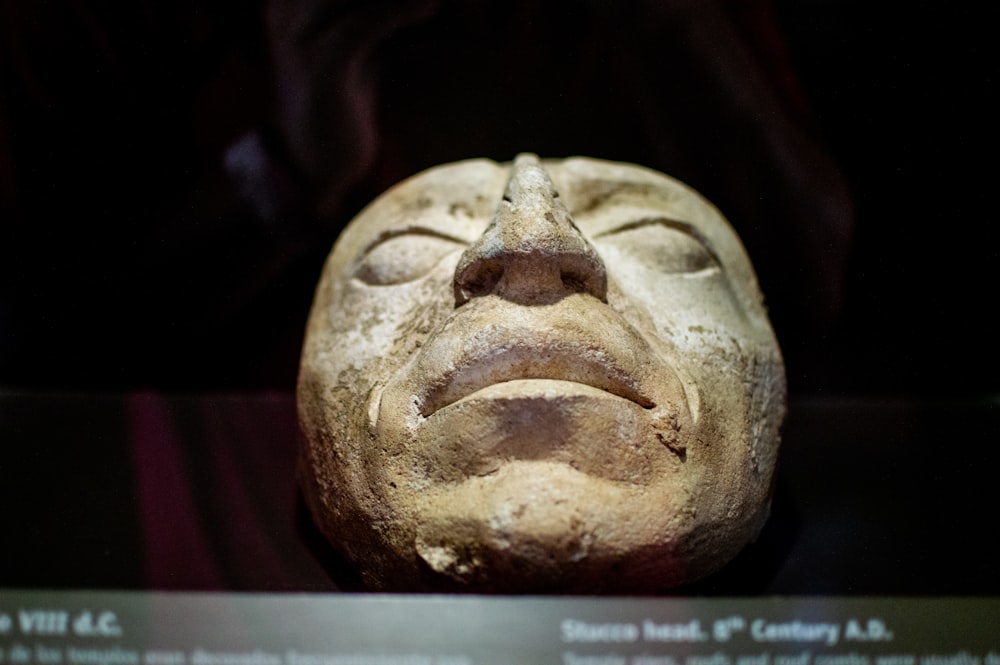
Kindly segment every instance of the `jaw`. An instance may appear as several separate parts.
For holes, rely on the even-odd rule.
[[[378,489],[380,511],[388,517],[383,533],[397,558],[397,568],[384,571],[388,587],[487,592],[573,592],[610,590],[641,592],[678,585],[691,577],[688,540],[698,518],[693,507],[701,472],[696,462],[678,454],[684,436],[697,437],[696,426],[687,419],[683,391],[651,408],[583,384],[552,380],[516,380],[483,388],[425,418],[411,410],[407,419],[390,406],[407,403],[405,389],[397,396],[390,387],[383,394],[375,438],[386,452],[366,466],[370,485]]]
[[[357,564],[369,587],[376,590],[523,593],[651,593],[695,580],[721,567],[751,540],[764,521],[761,478],[751,476],[733,411],[707,410],[714,417],[690,422],[682,397],[676,405],[676,449],[686,448],[683,457],[660,440],[650,423],[654,411],[591,387],[555,380],[510,381],[475,392],[424,419],[400,385],[390,385],[373,402],[378,422],[363,408],[353,419],[343,412],[333,420],[350,420],[362,428],[349,438],[359,444],[322,463],[328,471],[310,503],[329,539]]]

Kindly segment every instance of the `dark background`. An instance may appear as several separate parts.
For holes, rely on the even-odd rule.
[[[739,231],[754,262],[786,360],[792,400],[771,520],[758,543],[721,574],[687,591],[694,593],[1000,594],[994,549],[987,545],[998,505],[994,477],[1000,458],[995,303],[998,237],[995,211],[997,58],[992,8],[958,4],[804,0],[573,2],[236,0],[110,3],[0,2],[0,540],[0,586],[282,590],[358,588],[305,516],[294,486],[294,385],[303,327],[323,260],[342,226],[383,189],[426,167],[472,156],[508,160],[522,150],[556,158],[575,154],[640,163],[685,180],[717,204]]]
[[[636,162],[682,178],[718,205],[740,232],[755,263],[787,361],[792,394],[864,394],[968,395],[996,391],[998,367],[993,319],[997,234],[994,208],[997,60],[991,9],[940,3],[874,3],[843,0],[664,2],[487,2],[432,0],[401,2],[136,2],[125,5],[63,2],[6,2],[0,13],[0,386],[47,390],[182,390],[293,388],[305,317],[322,261],[341,227],[368,201],[396,181],[437,163],[481,155],[505,161],[524,149],[552,157],[576,154]]]

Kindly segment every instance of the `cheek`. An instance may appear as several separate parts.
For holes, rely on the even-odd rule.
[[[738,339],[748,334],[749,324],[742,309],[720,274],[704,277],[668,277],[649,284],[644,284],[635,290],[637,297],[645,303],[658,326],[666,334],[679,339],[703,337],[706,332],[722,338],[732,337]]]
[[[609,276],[609,304],[618,311],[629,312],[643,320],[641,328],[650,340],[665,344],[671,355],[682,364],[701,365],[709,358],[739,354],[744,347],[743,341],[757,336],[744,308],[734,295],[721,272],[704,273],[689,275],[666,275],[634,265],[624,265]]]
[[[373,287],[353,281],[345,284],[339,303],[329,312],[331,347],[330,351],[339,359],[337,364],[360,375],[352,378],[369,387],[378,383],[384,383],[403,368],[420,348],[430,333],[443,322],[454,307],[451,275],[442,270],[417,281],[395,286]]]
[[[623,286],[620,279],[609,280],[609,304],[623,314],[678,374],[685,389],[693,415],[710,439],[729,441],[742,451],[745,447],[740,441],[746,437],[762,364],[771,365],[780,355],[770,331],[753,324],[729,287],[722,273],[696,276],[666,276],[649,273],[629,276],[631,280]],[[766,374],[780,374],[780,369],[770,368]]]

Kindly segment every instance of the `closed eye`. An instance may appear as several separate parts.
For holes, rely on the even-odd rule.
[[[467,247],[465,242],[433,230],[421,228],[408,228],[388,232],[370,245],[356,262],[353,276],[367,284],[375,286],[384,286],[400,284],[416,280],[426,275],[449,254]]]
[[[667,274],[687,274],[720,270],[720,262],[697,231],[689,224],[667,218],[657,217],[638,220],[598,235],[594,239],[598,245],[612,247],[636,260],[646,268]]]

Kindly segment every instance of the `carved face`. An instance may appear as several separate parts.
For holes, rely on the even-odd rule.
[[[734,232],[714,207],[677,181],[641,167],[580,158],[548,162],[523,154],[510,166],[478,159],[434,168],[398,185],[371,204],[345,230],[326,264],[308,326],[298,388],[305,496],[322,530],[358,567],[372,588],[495,591],[649,591],[690,581],[719,568],[756,535],[766,518],[785,399],[784,368],[748,258]]]

